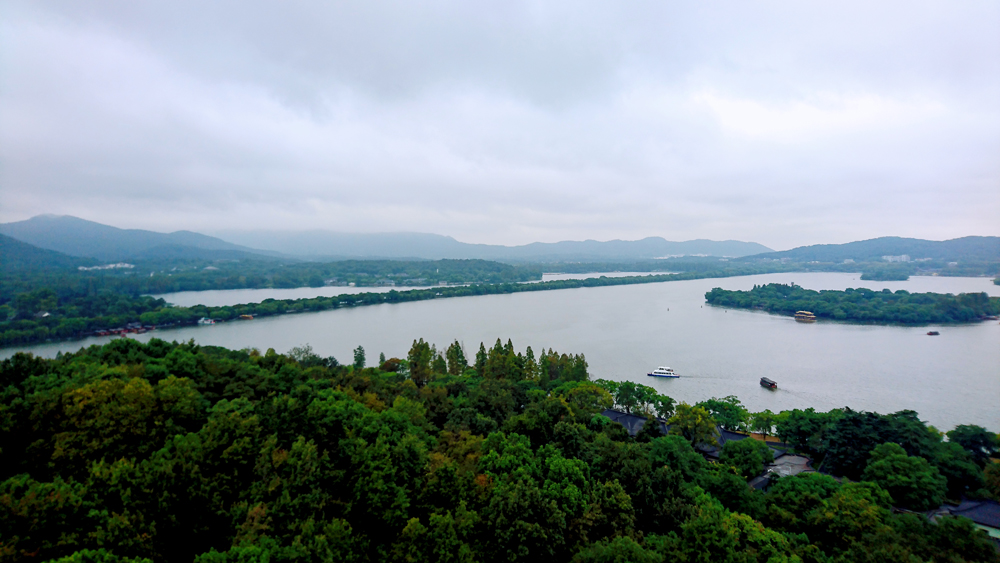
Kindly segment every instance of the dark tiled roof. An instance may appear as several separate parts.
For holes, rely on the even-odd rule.
[[[697,449],[704,454],[712,458],[718,458],[724,445],[728,442],[746,439],[747,435],[729,431],[717,426],[716,433],[716,438],[718,445],[702,445]]]
[[[622,425],[628,431],[631,436],[635,436],[645,424],[647,420],[644,416],[629,414],[613,409],[605,409],[601,414]],[[664,421],[658,420],[662,434],[668,434],[669,428]]]
[[[631,436],[635,436],[639,432],[646,422],[646,417],[633,414],[629,414],[613,409],[606,409],[601,414],[622,425],[628,431]],[[748,437],[746,435],[722,429],[721,427],[717,426],[716,431],[717,446],[702,445],[696,449],[705,455],[713,458],[717,458],[726,442],[742,440]],[[666,435],[669,431],[669,426],[661,419],[657,419],[662,433]]]
[[[988,500],[982,501],[964,500],[959,506],[948,509],[952,515],[965,517],[980,525],[996,528],[1000,529],[1000,503]]]
[[[752,488],[760,491],[764,491],[768,486],[772,477],[772,473],[766,472],[749,481],[748,485]]]

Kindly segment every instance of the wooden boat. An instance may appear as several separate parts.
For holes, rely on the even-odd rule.
[[[797,311],[794,318],[798,322],[809,323],[816,322],[817,319],[813,313],[808,311]]]
[[[777,383],[763,376],[760,380],[760,386],[770,389],[777,389]]]

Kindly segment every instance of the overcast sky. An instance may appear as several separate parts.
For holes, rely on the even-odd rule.
[[[156,230],[287,229],[321,228],[342,231],[418,231],[450,235],[462,241],[508,244],[575,239],[697,238],[753,240],[778,249],[891,235],[944,239],[968,235],[1000,235],[1000,2],[555,2],[151,2],[4,2],[0,11],[0,222],[20,220],[42,213],[69,214],[115,226]]]

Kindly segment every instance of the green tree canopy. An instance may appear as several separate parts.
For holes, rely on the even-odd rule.
[[[730,395],[721,399],[717,398],[713,398],[697,403],[696,406],[702,407],[709,411],[714,419],[725,429],[735,431],[742,431],[747,429],[750,418],[750,413],[742,404],[736,396]]]
[[[677,406],[675,415],[669,419],[670,429],[668,433],[684,437],[693,446],[704,444],[712,445],[716,444],[717,428],[716,423],[707,410],[701,407],[689,405],[683,402]]]
[[[674,414],[674,400],[668,396],[659,394],[655,388],[629,381],[612,381],[601,379],[594,382],[607,390],[612,398],[614,406],[630,414],[639,414],[667,419]]]
[[[765,438],[773,433],[773,429],[778,420],[777,416],[769,410],[765,410],[757,413],[750,414],[750,426],[752,430],[761,434]]]
[[[283,354],[150,340],[120,340],[47,359],[17,353],[0,364],[0,561],[194,562],[293,561],[593,561],[806,561],[818,563],[895,560],[998,563],[996,553],[983,534],[964,519],[917,520],[889,513],[890,499],[944,490],[974,493],[983,472],[958,442],[945,442],[910,411],[890,414],[836,412],[808,438],[820,455],[851,459],[841,448],[889,437],[900,442],[877,449],[864,475],[873,481],[839,483],[827,475],[811,473],[777,479],[766,496],[746,485],[760,441],[743,440],[724,447],[721,463],[711,463],[696,449],[715,437],[716,427],[707,409],[682,403],[671,418],[673,435],[631,437],[623,426],[600,414],[613,400],[607,389],[589,381],[582,356],[546,350],[535,361],[502,342],[484,354],[481,372],[444,373],[436,346],[416,339],[406,360],[390,359],[362,370],[320,358],[304,347]],[[989,463],[983,482],[995,493],[1000,476]]]
[[[927,510],[938,507],[943,501],[947,483],[945,478],[940,475],[939,471],[924,459],[913,456],[907,456],[905,450],[897,444],[887,443],[878,446],[872,450],[869,462],[863,474],[864,479],[877,484],[890,495],[895,505],[913,510]]]
[[[960,425],[947,433],[948,441],[958,444],[969,453],[973,460],[982,467],[986,464],[989,458],[995,456],[1000,450],[1000,436],[987,430],[981,426],[971,425]]]
[[[773,452],[765,442],[756,440],[752,438],[748,438],[740,440],[729,441],[724,444],[719,457],[720,463],[732,466],[746,479],[750,479],[759,475],[764,471],[765,467],[773,461]]]
[[[356,370],[360,370],[364,368],[366,364],[366,358],[365,351],[363,347],[359,345],[357,348],[355,348],[353,353],[354,359],[353,365]]]

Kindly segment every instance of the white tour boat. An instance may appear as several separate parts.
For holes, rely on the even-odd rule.
[[[679,378],[680,376],[674,372],[673,368],[661,366],[646,375],[653,377],[674,378]]]

